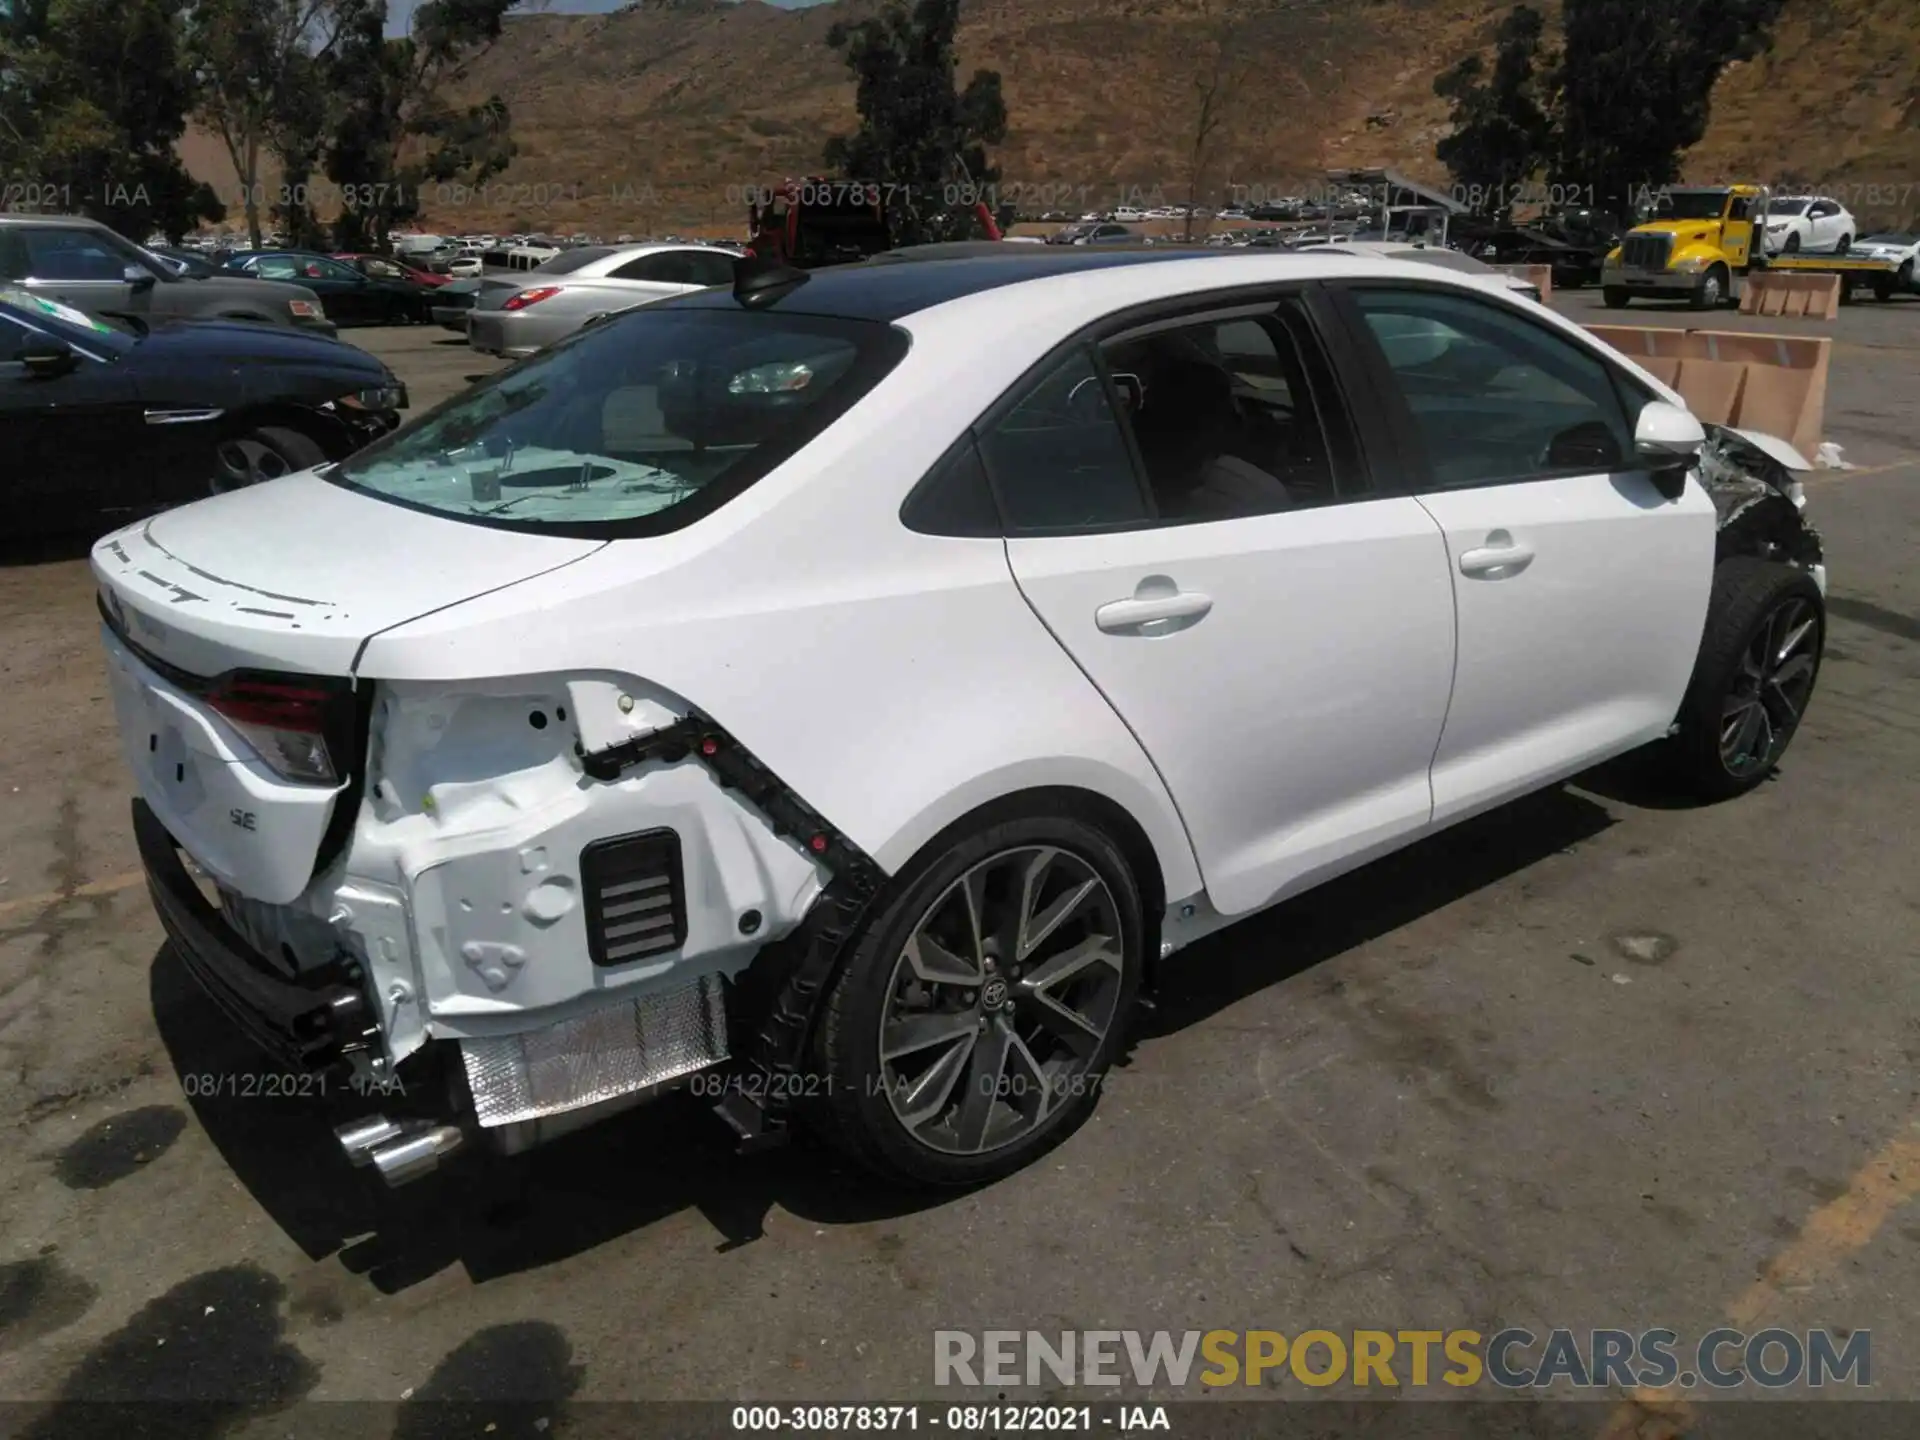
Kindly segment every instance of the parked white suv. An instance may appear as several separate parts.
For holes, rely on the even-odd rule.
[[[195,504],[108,536],[92,553],[141,854],[175,951],[237,1024],[290,1067],[341,1069],[396,1093],[340,1143],[397,1182],[475,1139],[511,1151],[693,1078],[749,1144],[807,1116],[867,1164],[918,1183],[968,1183],[1010,1172],[1064,1138],[1089,1114],[1141,991],[1176,970],[1193,940],[1394,849],[1633,748],[1657,743],[1677,782],[1708,798],[1741,794],[1774,770],[1812,695],[1824,640],[1824,570],[1773,443],[1701,428],[1672,391],[1575,325],[1469,275],[1375,258],[989,246],[806,273],[744,264],[738,281],[613,317],[494,377],[344,462]]]

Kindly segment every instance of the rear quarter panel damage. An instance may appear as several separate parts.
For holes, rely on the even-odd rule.
[[[497,679],[460,687],[387,682],[379,685],[372,725],[368,786],[352,843],[330,894],[373,972],[396,1059],[431,1034],[469,1037],[525,1028],[529,1011],[547,1024],[615,992],[682,984],[702,973],[735,973],[762,944],[797,924],[824,882],[820,867],[691,761],[641,766],[609,784],[586,780],[574,753],[584,698],[588,733],[604,734],[685,710],[683,702],[638,680],[599,674],[588,677],[536,676]],[[688,930],[679,950],[625,964],[597,967],[590,958],[580,874],[581,851],[592,841],[665,826],[679,835]],[[759,913],[751,941],[741,934],[741,916]],[[410,923],[411,946],[393,931]]]

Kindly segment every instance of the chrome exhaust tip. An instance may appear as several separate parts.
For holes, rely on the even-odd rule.
[[[378,1144],[369,1153],[370,1161],[388,1187],[397,1187],[423,1177],[437,1168],[441,1160],[462,1148],[466,1138],[460,1128],[450,1125],[440,1125],[407,1132]]]
[[[356,1167],[363,1167],[369,1163],[374,1149],[407,1133],[403,1127],[384,1116],[372,1116],[336,1127],[335,1135],[347,1160]]]

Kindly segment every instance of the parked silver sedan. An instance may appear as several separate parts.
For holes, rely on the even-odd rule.
[[[567,250],[526,272],[485,271],[466,325],[470,348],[493,355],[516,359],[530,355],[574,332],[595,318],[693,290],[732,283],[738,251],[717,246],[655,243],[614,246],[584,246]]]

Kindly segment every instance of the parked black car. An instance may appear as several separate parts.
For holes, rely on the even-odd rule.
[[[0,289],[0,452],[8,461],[0,470],[0,532],[11,538],[72,532],[344,457],[397,426],[408,401],[404,387],[380,360],[344,342],[264,325],[213,321],[173,321],[145,331],[142,321],[123,329],[20,290]]]
[[[337,323],[383,325],[426,322],[437,290],[407,279],[367,273],[346,262],[315,253],[292,250],[260,250],[235,253],[224,265],[225,273],[263,280],[296,283],[316,293]]]
[[[477,277],[454,280],[432,292],[430,317],[441,327],[465,334],[469,313],[475,306],[483,281]]]
[[[184,276],[163,260],[96,221],[82,217],[0,214],[0,286],[14,286],[94,315],[127,313],[153,323],[172,318],[242,319],[332,336],[335,329],[314,289],[302,285],[252,282],[240,276],[221,274],[205,278]]]

